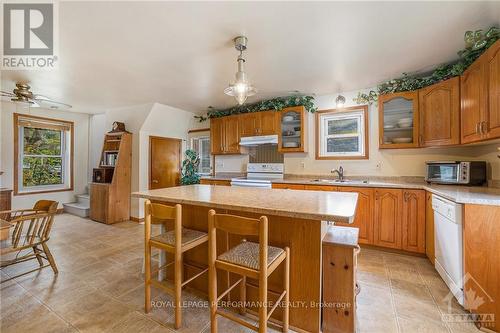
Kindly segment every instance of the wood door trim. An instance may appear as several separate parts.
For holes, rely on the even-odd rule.
[[[152,178],[151,180],[152,172],[152,160],[151,162],[152,156],[152,151],[151,147],[152,139],[169,140],[177,141],[180,143],[179,148],[180,163],[179,164],[179,171],[181,171],[182,159],[182,139],[165,137],[157,136],[151,136],[150,134],[149,139],[149,144],[148,155],[149,153],[148,160],[148,189],[151,190],[151,184]]]

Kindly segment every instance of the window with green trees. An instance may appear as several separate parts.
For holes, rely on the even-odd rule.
[[[18,190],[21,192],[27,192],[65,189],[71,187],[70,157],[71,137],[72,123],[63,122],[36,118],[31,119],[26,116],[18,117],[17,136],[18,134]]]

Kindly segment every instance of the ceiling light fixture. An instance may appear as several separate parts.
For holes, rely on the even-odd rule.
[[[255,95],[258,91],[248,82],[247,75],[244,70],[244,66],[245,60],[243,57],[243,51],[245,51],[247,47],[247,43],[248,39],[243,36],[239,36],[234,39],[235,49],[240,52],[240,53],[237,59],[238,65],[238,71],[235,76],[236,77],[236,81],[228,86],[224,91],[225,94],[235,97],[235,98],[240,106],[246,101],[247,97]]]
[[[336,103],[336,107],[339,108],[343,108],[345,104],[346,100],[344,96],[340,95],[338,95],[335,101]]]

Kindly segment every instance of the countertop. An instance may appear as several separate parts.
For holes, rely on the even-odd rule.
[[[276,180],[272,180],[273,183],[282,183],[312,185],[326,185],[356,187],[392,188],[415,189],[422,189],[443,197],[449,200],[462,204],[475,204],[500,206],[500,188],[493,187],[475,186],[445,185],[430,184],[426,183],[422,177],[365,177],[361,176],[351,177],[347,176],[348,179],[358,180],[363,179],[369,181],[366,183],[341,183],[315,182],[314,179],[334,179],[328,176],[312,175],[285,175],[284,179]],[[245,174],[237,173],[225,173],[212,176],[203,176],[204,179],[227,180],[238,177],[243,177]]]
[[[272,215],[323,221],[321,220],[349,223],[353,222],[357,201],[357,193],[326,192],[318,191],[293,191],[282,189],[247,188],[209,185],[187,185],[132,193],[132,197],[183,204],[188,204],[229,210],[259,213],[266,215]]]

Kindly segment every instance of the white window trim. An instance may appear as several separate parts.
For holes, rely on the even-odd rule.
[[[24,126],[19,126],[18,135],[18,141],[19,145],[18,150],[18,165],[16,166],[18,170],[17,174],[18,176],[18,193],[21,194],[43,192],[48,191],[71,190],[71,131],[62,131],[61,146],[61,155],[24,155]],[[62,169],[61,171],[63,182],[62,184],[46,185],[42,185],[25,187],[23,183],[23,164],[25,156],[42,157],[62,157]]]
[[[364,118],[368,116],[367,107],[365,106],[348,108],[345,112],[333,110],[329,112],[318,113],[318,125],[317,123],[318,133],[317,159],[340,159],[344,158],[349,159],[368,159],[368,142],[367,138],[368,134],[367,125],[368,119]],[[343,137],[357,137],[359,150],[356,152],[327,152],[327,138],[341,138]],[[357,134],[346,134],[328,135],[328,121],[332,120],[349,119],[355,118],[358,124],[358,130]]]
[[[208,135],[198,135],[200,136],[195,136],[191,138],[190,142],[190,146],[194,151],[194,140],[207,139],[208,139],[209,151],[210,149],[210,136]],[[213,168],[212,162],[211,153],[209,155],[210,167],[210,171],[208,172],[200,172],[200,168],[197,173],[200,175],[210,175]],[[202,166],[201,165],[201,155],[200,157],[200,163],[199,168]]]

